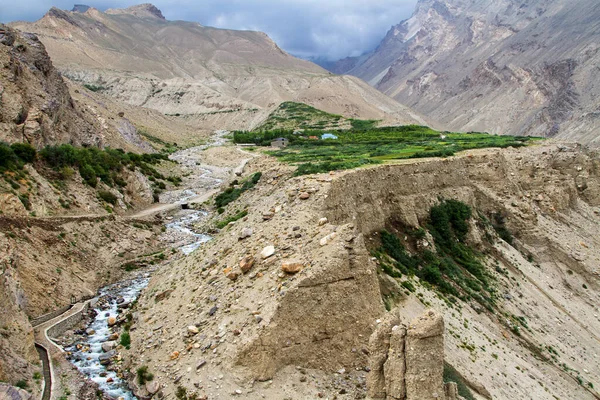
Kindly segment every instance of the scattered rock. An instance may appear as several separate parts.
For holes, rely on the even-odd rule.
[[[302,200],[306,200],[310,198],[310,194],[307,192],[302,192],[299,196],[300,199]]]
[[[180,353],[179,351],[175,351],[171,353],[170,358],[171,360],[175,360],[175,359],[179,358]]]
[[[318,224],[320,225],[318,226],[322,226],[325,225],[328,221],[329,220],[325,217],[321,218],[320,217]]]
[[[322,238],[319,243],[321,246],[325,246],[326,245],[334,239],[337,235],[336,231]]]
[[[226,276],[228,278],[233,281],[237,280],[240,274],[232,268],[225,268],[223,271],[223,272]]]
[[[241,270],[244,274],[250,271],[250,270],[254,264],[255,260],[256,259],[252,256],[246,256],[240,261],[239,265]]]
[[[193,325],[189,325],[187,329],[189,335],[195,335],[199,333],[199,329],[195,326]]]
[[[169,296],[173,291],[171,288],[160,293],[158,293],[155,297],[155,302],[158,302],[163,300]]]
[[[262,259],[266,259],[272,256],[275,252],[275,247],[271,245],[266,247],[261,251],[260,255]]]
[[[157,393],[160,388],[159,383],[156,381],[146,382],[146,390],[147,390],[149,394],[153,395]]]
[[[295,261],[289,261],[287,262],[283,262],[281,266],[281,270],[286,273],[293,274],[300,272],[303,268],[304,267],[302,263]]]
[[[249,237],[253,234],[253,232],[252,228],[247,228],[249,227],[242,229],[239,236],[239,240],[241,240],[245,239]]]

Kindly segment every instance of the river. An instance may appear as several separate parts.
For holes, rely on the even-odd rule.
[[[108,342],[113,332],[120,332],[120,328],[113,329],[107,325],[110,317],[117,319],[127,312],[127,305],[135,301],[150,280],[150,274],[146,272],[134,279],[117,283],[101,289],[99,296],[92,300],[91,305],[95,312],[95,316],[87,327],[85,335],[66,350],[72,354],[68,358],[80,371],[97,384],[106,395],[116,399],[131,400],[136,398],[129,389],[127,384],[106,361],[107,353],[102,348],[102,344]],[[181,187],[161,194],[161,203],[172,204],[181,204],[193,198],[197,198],[220,187],[224,180],[222,168],[213,168],[199,163],[201,153],[210,146],[221,146],[224,142],[224,132],[217,132],[209,145],[195,147],[179,151],[169,157],[179,163],[184,175]],[[190,254],[204,243],[210,240],[210,236],[195,231],[193,226],[209,216],[205,210],[179,210],[167,218],[164,232],[159,236],[166,248],[175,249],[186,255]]]

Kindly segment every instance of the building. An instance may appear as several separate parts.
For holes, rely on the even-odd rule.
[[[329,139],[337,140],[338,138],[339,137],[335,135],[330,133],[324,133],[321,137],[322,140]]]
[[[273,147],[284,148],[288,146],[289,144],[289,140],[286,138],[281,137],[275,139],[271,142],[271,146]]]

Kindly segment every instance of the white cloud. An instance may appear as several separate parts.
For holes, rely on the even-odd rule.
[[[198,22],[204,25],[222,28],[260,30],[265,32],[277,42],[279,46],[291,53],[307,57],[322,57],[332,60],[351,55],[359,55],[376,47],[390,27],[409,17],[414,9],[417,0],[205,0],[201,1],[189,0],[155,0],[154,4],[161,9],[166,18],[173,20],[177,19]],[[18,19],[33,20],[40,18],[52,5],[65,9],[72,9],[73,1],[55,0],[51,2],[40,0],[27,0],[19,7],[9,6],[4,0],[0,0],[0,20],[4,22]],[[125,7],[145,1],[134,1],[96,0],[87,3],[101,10],[112,7]]]

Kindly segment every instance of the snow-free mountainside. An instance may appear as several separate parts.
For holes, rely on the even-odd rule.
[[[597,81],[600,58],[600,4],[594,0],[501,0],[497,1],[461,0],[419,0],[413,16],[391,28],[378,47],[371,53],[358,58],[342,60],[332,67],[333,71],[358,76],[391,97],[442,124],[445,129],[467,131],[484,131],[501,134],[521,134],[563,138],[597,145],[600,134],[600,86]]]
[[[267,399],[475,400],[490,399],[600,399],[600,153],[592,147],[597,133],[597,6],[591,2],[421,1],[412,18],[393,28],[376,52],[334,66],[363,77],[382,92],[355,76],[339,76],[285,53],[263,33],[210,28],[191,22],[166,20],[160,10],[149,4],[103,11],[79,4],[71,12],[53,8],[37,22],[0,25],[0,400]]]

